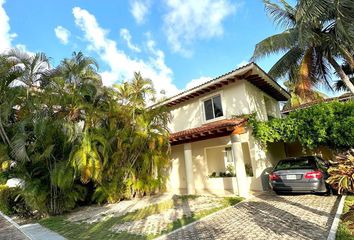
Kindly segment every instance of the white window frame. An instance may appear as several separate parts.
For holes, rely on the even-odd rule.
[[[223,92],[224,91],[217,91],[219,92],[215,92],[204,97],[199,99],[200,103],[202,112],[202,118],[204,123],[207,123],[219,120],[225,119],[227,117],[225,116],[226,110],[226,105],[224,101]],[[218,117],[208,120],[206,120],[205,111],[205,107],[204,102],[208,100],[213,98],[213,97],[217,96],[220,95],[221,101],[222,110],[223,116]]]

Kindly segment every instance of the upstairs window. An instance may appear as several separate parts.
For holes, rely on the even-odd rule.
[[[223,115],[223,111],[221,101],[221,97],[220,95],[216,95],[211,98],[204,101],[204,107],[205,119],[206,121],[220,117],[224,116]]]

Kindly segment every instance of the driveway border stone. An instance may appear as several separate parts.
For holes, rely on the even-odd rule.
[[[331,227],[327,240],[334,240],[336,239],[336,235],[339,225],[340,217],[343,211],[345,199],[347,197],[344,195],[342,195],[341,198],[340,202],[339,202],[336,214]]]

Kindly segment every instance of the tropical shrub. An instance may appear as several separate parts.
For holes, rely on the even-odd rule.
[[[15,200],[19,193],[19,189],[17,188],[9,188],[8,186],[4,185],[0,185],[0,211],[1,211],[6,214],[12,214],[16,211],[14,209],[16,202]]]
[[[347,193],[352,194],[354,193],[354,148],[353,148],[337,156],[335,161],[329,169],[330,176],[326,181],[335,189],[337,189],[338,193],[341,194]],[[349,231],[352,232],[354,228],[354,205],[352,201],[351,201],[353,196],[348,196],[345,203],[347,210],[345,210],[340,219],[345,223],[342,226],[343,229],[348,228]]]
[[[253,129],[253,134],[264,147],[269,143],[283,141],[281,142],[291,143],[298,142],[304,147],[311,149],[321,146],[327,146],[335,150],[346,150],[354,146],[354,101],[349,101],[347,102],[331,102],[318,104],[306,109],[300,109],[289,113],[289,115],[283,118],[275,118],[266,122],[258,121],[253,114],[249,119],[249,124]]]
[[[113,87],[102,86],[101,76],[97,72],[98,66],[94,59],[85,56],[81,53],[74,53],[72,58],[64,59],[56,68],[51,68],[44,54],[38,54],[31,56],[14,50],[0,57],[0,173],[1,181],[14,177],[25,181],[20,193],[27,206],[44,214],[59,214],[72,209],[79,204],[116,202],[122,199],[145,195],[164,190],[170,149],[167,124],[171,116],[164,107],[148,107],[148,102],[155,98],[155,93],[151,80],[145,79],[137,72],[133,79]],[[23,84],[13,84],[18,80]]]
[[[352,193],[354,193],[354,149],[352,149],[344,153],[340,154],[336,157],[336,161],[332,163],[332,165],[329,169],[328,171],[330,175],[330,176],[327,180],[327,182],[332,185],[334,189],[337,189],[340,194],[347,192]]]

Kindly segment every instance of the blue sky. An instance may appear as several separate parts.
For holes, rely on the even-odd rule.
[[[192,0],[128,0],[124,1],[110,0],[95,1],[91,0],[71,0],[59,1],[37,0],[0,0],[0,52],[10,47],[19,47],[31,52],[45,52],[52,60],[52,65],[57,65],[62,58],[71,56],[73,51],[81,51],[97,60],[100,66],[99,70],[106,85],[130,79],[134,71],[141,71],[143,76],[151,78],[158,91],[165,90],[170,95],[216,76],[220,75],[248,62],[254,49],[255,44],[264,38],[280,31],[266,14],[262,0]],[[257,63],[267,71],[278,58],[275,56],[265,58]]]

